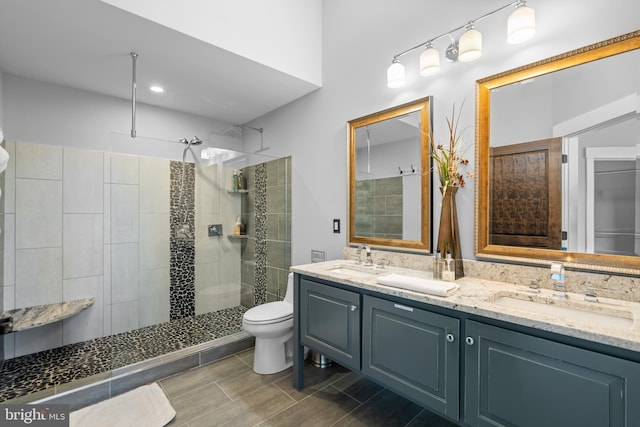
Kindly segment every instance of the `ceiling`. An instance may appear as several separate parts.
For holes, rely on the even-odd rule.
[[[144,103],[238,124],[246,123],[317,89],[316,85],[271,68],[96,0],[0,0],[0,68],[2,72],[130,100],[132,95],[132,52],[137,52],[137,101]],[[155,94],[148,89],[153,83],[165,87],[165,94]]]

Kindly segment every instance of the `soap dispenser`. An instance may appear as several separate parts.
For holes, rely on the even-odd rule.
[[[456,272],[455,264],[456,260],[451,258],[451,253],[447,251],[446,257],[443,268],[442,275],[442,280],[449,281],[455,281],[456,277],[455,270]]]

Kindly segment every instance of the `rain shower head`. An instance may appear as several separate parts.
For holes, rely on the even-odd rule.
[[[188,139],[184,138],[179,139],[179,143],[180,142],[188,146],[197,145],[199,145],[203,143],[203,141],[199,138],[197,136],[193,136],[191,140],[186,140]]]

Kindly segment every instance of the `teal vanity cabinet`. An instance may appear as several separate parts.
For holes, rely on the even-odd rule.
[[[460,327],[458,319],[434,313],[406,304],[402,304],[364,294],[363,301],[362,355],[362,373],[423,405],[448,416],[453,419],[459,419],[459,386],[460,354],[458,340]]]
[[[300,312],[299,316],[300,340],[302,344],[322,353],[329,358],[343,366],[353,370],[360,371],[360,294],[346,290],[318,283],[301,277],[299,286],[300,292]]]
[[[521,427],[560,426],[604,426],[640,426],[640,364],[600,353],[524,334],[474,321],[466,321],[465,346],[465,422],[472,426],[516,426]]]
[[[640,427],[640,357],[637,353],[475,315],[333,282],[296,274],[294,316],[294,385],[298,390],[304,387],[303,345],[319,351],[340,364],[464,426],[553,427]]]

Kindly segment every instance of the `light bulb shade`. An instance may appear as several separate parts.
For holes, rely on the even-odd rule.
[[[523,5],[518,7],[517,7],[509,17],[507,24],[507,42],[510,44],[516,44],[521,43],[530,39],[536,34],[535,21],[535,11],[531,8]]]
[[[435,48],[429,47],[422,52],[420,56],[420,74],[423,76],[430,76],[434,75],[438,73],[440,69],[440,61],[439,52]]]
[[[459,40],[459,53],[458,60],[460,61],[467,62],[472,61],[480,57],[482,53],[482,34],[477,30],[470,28],[462,34]]]
[[[397,88],[403,86],[405,83],[405,69],[403,65],[396,61],[394,61],[387,70],[387,86],[390,88]]]

